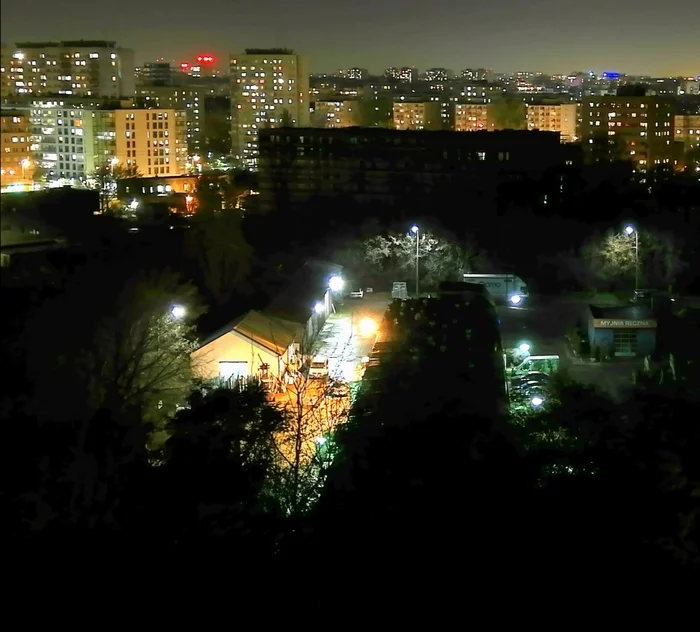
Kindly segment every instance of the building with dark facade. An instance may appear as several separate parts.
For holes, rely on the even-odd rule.
[[[588,334],[592,350],[599,347],[601,356],[618,357],[644,357],[653,353],[656,346],[656,338],[657,322],[655,314],[648,307],[634,305],[608,308],[590,305],[589,309],[588,324]]]
[[[343,205],[354,208],[363,205],[412,213],[421,208],[449,205],[457,215],[459,208],[478,205],[482,208],[496,203],[501,186],[508,183],[552,181],[549,195],[556,196],[562,189],[559,176],[551,177],[577,160],[575,151],[561,143],[558,133],[533,131],[508,131],[463,133],[447,131],[402,131],[386,129],[353,127],[342,129],[287,128],[260,130],[259,186],[261,211],[296,210]]]

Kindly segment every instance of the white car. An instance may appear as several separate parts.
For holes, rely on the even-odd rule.
[[[364,296],[364,292],[361,288],[357,288],[350,291],[350,298],[357,298],[362,299]]]
[[[321,356],[315,356],[311,362],[308,375],[310,379],[324,379],[328,377],[329,373],[329,369],[328,358]]]

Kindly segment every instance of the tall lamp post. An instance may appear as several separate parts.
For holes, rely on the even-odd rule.
[[[416,251],[415,274],[415,287],[416,297],[420,296],[419,295],[419,254],[420,232],[420,228],[416,225],[411,226],[411,232],[415,235],[416,239]]]
[[[639,233],[632,224],[625,227],[625,233],[630,237],[633,233],[635,237],[635,291],[639,289]]]

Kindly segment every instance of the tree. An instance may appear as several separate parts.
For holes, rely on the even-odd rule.
[[[285,128],[289,128],[294,127],[294,121],[291,114],[288,109],[285,108],[282,112],[279,123],[279,127]]]
[[[172,272],[138,272],[128,278],[116,265],[102,265],[95,263],[78,272],[69,282],[63,294],[41,306],[28,325],[24,339],[27,350],[28,374],[35,384],[30,410],[41,418],[90,419],[99,411],[107,411],[116,420],[127,414],[135,414],[146,423],[157,426],[185,400],[193,388],[193,375],[190,354],[194,347],[194,332],[188,323],[200,313],[194,288],[181,282]],[[187,317],[172,311],[174,305],[186,305]]]
[[[203,544],[202,539],[236,536],[239,550],[256,537],[255,517],[275,510],[276,502],[269,495],[277,454],[273,437],[284,427],[284,414],[268,401],[266,392],[258,380],[243,383],[238,382],[226,387],[216,384],[202,384],[190,397],[187,403],[167,424],[167,438],[163,451],[163,479],[166,484],[163,514],[155,517],[163,524],[163,531],[182,544]]]
[[[393,114],[393,101],[387,97],[362,97],[356,101],[354,121],[356,126],[363,127],[374,127],[389,128],[392,126]]]
[[[421,283],[424,288],[435,288],[442,280],[462,280],[462,274],[472,272],[476,268],[484,267],[485,262],[484,255],[477,247],[468,242],[461,245],[427,231],[421,231],[418,255]],[[411,233],[400,234],[394,233],[385,236],[380,235],[366,239],[361,246],[365,261],[373,267],[376,274],[383,276],[387,281],[410,278],[415,274],[416,258],[416,236]]]
[[[186,236],[186,254],[196,263],[201,282],[211,298],[217,305],[225,304],[246,281],[251,268],[252,250],[246,241],[242,231],[242,219],[239,211],[235,210],[224,211],[205,208],[200,208],[193,218],[191,227]]]
[[[292,381],[286,385],[285,393],[278,398],[278,404],[284,412],[285,420],[284,428],[275,434],[275,443],[278,454],[278,466],[273,482],[273,492],[290,516],[298,516],[308,512],[318,499],[334,456],[334,436],[339,427],[347,421],[350,405],[350,390],[346,383],[328,380],[312,380],[296,367],[288,367],[287,373]]]
[[[526,128],[526,115],[527,109],[523,100],[521,99],[506,97],[502,97],[493,100],[489,112],[489,129],[494,130],[522,130]]]
[[[636,252],[635,236],[611,231],[590,240],[581,248],[579,260],[571,262],[580,280],[589,287],[595,288],[602,284],[613,286],[629,285],[630,280],[635,278],[638,255],[640,274],[640,283],[664,289],[673,284],[685,266],[682,256],[682,249],[676,238],[669,233],[647,230],[642,230],[638,235],[639,253]]]

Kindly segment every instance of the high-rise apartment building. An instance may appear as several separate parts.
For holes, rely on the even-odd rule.
[[[455,123],[454,127],[455,131],[481,131],[489,129],[489,111],[490,105],[485,103],[455,103]]]
[[[682,144],[682,166],[700,171],[700,157],[698,153],[700,150],[700,115],[676,115],[674,118],[674,127],[675,141]]]
[[[674,103],[672,99],[650,96],[602,96],[598,97],[585,97],[581,107],[580,131],[582,142],[592,144],[596,142],[595,136],[619,139],[619,148],[624,157],[634,162],[637,170],[646,171],[660,165],[673,165],[675,155],[673,127],[674,117]]]
[[[88,181],[99,168],[134,167],[146,177],[161,175],[183,175],[186,170],[187,151],[185,117],[184,111],[169,109],[133,109],[127,101],[124,108],[88,105],[72,100],[37,99],[25,110],[30,122],[30,143],[31,159],[42,171],[47,181],[71,184]]]
[[[116,137],[114,161],[127,167],[136,168],[144,176],[169,176],[184,175],[186,171],[187,154],[186,131],[186,113],[180,110],[168,109],[125,109],[114,112]]]
[[[13,50],[3,53],[2,76],[3,99],[26,96],[100,96],[111,97],[132,96],[134,92],[134,55],[132,50],[119,47],[112,41],[79,40],[55,42],[27,42],[17,43]]]
[[[0,110],[0,184],[3,190],[17,186],[24,187],[31,184],[34,164],[30,149],[30,124],[28,115],[23,110]]]
[[[202,86],[189,86],[185,85],[173,86],[144,86],[137,87],[139,102],[146,107],[152,107],[166,109],[182,110],[186,111],[186,136],[188,149],[193,152],[197,152],[201,150],[204,131],[205,103],[207,98],[214,91],[210,88]]]
[[[402,99],[393,103],[393,127],[397,130],[437,130],[444,129],[442,114],[442,106],[440,102],[436,101],[411,101]]]
[[[258,131],[263,128],[287,126],[308,127],[310,123],[309,76],[306,59],[289,49],[246,49],[244,53],[232,55],[230,59],[231,105],[231,127],[232,155],[248,167],[256,168],[258,159]]]
[[[560,141],[566,143],[578,141],[577,129],[578,121],[578,105],[574,103],[568,103],[564,104],[527,104],[526,118],[527,124],[527,129],[533,130],[560,132]]]

